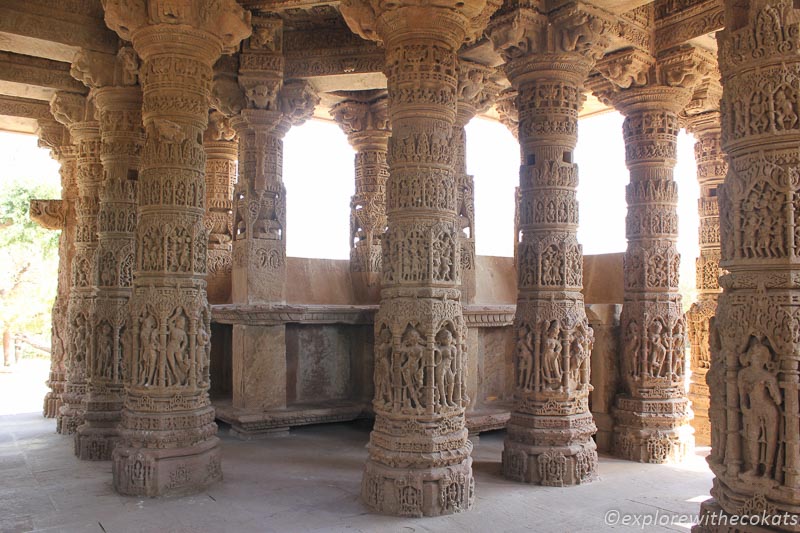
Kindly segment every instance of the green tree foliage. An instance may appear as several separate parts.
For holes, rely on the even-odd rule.
[[[42,228],[29,219],[29,204],[31,199],[59,198],[60,194],[56,184],[0,177],[0,334],[7,329],[13,334],[22,333],[49,341],[50,325],[50,314],[55,294],[57,279],[59,232]]]

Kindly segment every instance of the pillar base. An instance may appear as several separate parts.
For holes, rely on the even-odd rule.
[[[595,443],[591,437],[595,430],[591,412],[561,417],[541,416],[513,413],[510,420],[502,454],[502,466],[504,476],[513,480],[531,484],[562,487],[588,483],[597,479],[597,456]]]
[[[75,435],[75,454],[80,460],[97,461],[107,461],[112,459],[112,453],[120,438],[117,428],[94,428],[85,423],[77,428]]]
[[[701,505],[699,523],[692,527],[692,533],[739,533],[743,532],[752,533],[773,533],[777,531],[800,531],[800,515],[789,513],[783,513],[770,507],[768,502],[757,496],[747,502],[734,514],[726,513],[720,504],[713,498],[705,501]]]
[[[462,463],[448,467],[418,468],[391,468],[377,462],[370,458],[367,462],[362,480],[362,498],[366,505],[376,512],[387,515],[415,517],[448,515],[469,510],[473,507],[475,498],[471,456],[467,456]]]
[[[81,460],[104,461],[111,459],[113,450],[119,440],[120,435],[118,430],[123,404],[121,398],[122,390],[118,388],[112,388],[109,395],[101,395],[90,391],[84,402],[84,423],[78,427],[75,436],[75,455]]]
[[[43,403],[43,416],[46,418],[55,418],[58,416],[60,409],[63,405],[61,401],[60,394],[50,390],[45,396]]]
[[[693,428],[687,423],[691,416],[688,406],[688,401],[684,398],[658,399],[638,399],[623,395],[619,395],[614,410],[615,419],[613,453],[621,458],[644,463],[661,464],[681,462],[694,446]]]
[[[153,497],[166,496],[181,496],[202,492],[214,483],[222,479],[221,454],[218,437],[212,437],[191,447],[164,449],[134,448],[125,446],[117,446],[114,450],[112,460],[113,485],[116,491],[124,495]]]
[[[84,423],[84,413],[83,409],[74,406],[76,405],[64,402],[60,408],[57,418],[57,433],[64,435],[74,435],[79,426]]]

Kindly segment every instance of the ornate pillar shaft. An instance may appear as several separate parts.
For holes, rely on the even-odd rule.
[[[688,333],[691,351],[690,361],[691,377],[689,392],[694,417],[692,423],[695,430],[695,439],[698,444],[711,445],[711,431],[709,419],[709,392],[706,378],[710,363],[709,341],[710,337],[709,323],[716,310],[719,293],[720,232],[717,193],[718,186],[723,182],[727,168],[720,145],[721,137],[719,112],[714,111],[688,117],[689,128],[696,136],[695,155],[701,197],[698,201],[700,255],[696,262],[696,285],[698,292],[698,299],[686,314]]]
[[[467,140],[465,128],[472,118],[490,107],[499,90],[499,86],[489,79],[494,75],[495,69],[460,59],[457,93],[457,111],[452,136],[452,142],[454,153],[454,168],[457,193],[457,218],[459,229],[459,239],[461,274],[461,299],[463,304],[475,303],[477,268],[476,264],[475,237],[474,177],[468,174],[466,162]]]
[[[286,283],[286,190],[282,179],[283,159],[283,138],[290,127],[279,110],[245,109],[238,115],[233,117],[231,121],[239,136],[239,160],[240,178],[234,193],[235,214],[234,225],[232,294],[234,303],[250,304],[285,303]]]
[[[496,47],[505,51],[507,59],[505,70],[517,94],[521,156],[517,267],[519,288],[515,324],[516,331],[515,370],[517,404],[510,418],[503,454],[504,475],[523,482],[555,486],[576,485],[596,478],[597,453],[591,436],[597,431],[588,404],[590,385],[590,356],[593,340],[582,297],[582,248],[577,241],[578,215],[577,194],[578,170],[572,159],[577,140],[578,113],[583,102],[583,84],[591,68],[608,43],[603,34],[611,19],[603,12],[574,3],[547,14],[522,8],[492,22],[490,33]],[[517,42],[505,41],[505,29],[519,17],[526,21],[524,36],[529,53]],[[566,36],[577,30],[586,45],[577,49]]]
[[[721,237],[721,267],[727,271],[720,279],[722,289],[710,334],[711,366],[707,376],[711,397],[712,455],[707,459],[715,477],[711,493],[714,499],[704,502],[702,510],[709,514],[756,515],[763,521],[749,521],[754,530],[796,531],[799,517],[797,503],[800,499],[800,371],[797,354],[800,341],[796,325],[799,309],[798,262],[800,254],[800,184],[796,178],[800,169],[800,124],[797,86],[800,9],[790,2],[775,0],[762,2],[725,3],[725,30],[719,32],[719,64],[722,77],[722,147],[730,164],[723,184],[718,189]],[[700,531],[730,531],[724,527],[704,527]]]
[[[688,100],[687,90],[680,88],[653,87],[638,90],[631,97],[632,109],[618,104],[617,108],[626,116],[623,127],[626,150],[626,162],[630,172],[630,184],[625,188],[628,211],[626,222],[628,245],[624,259],[624,302],[620,324],[624,336],[621,368],[627,394],[618,396],[615,409],[615,449],[622,457],[643,462],[659,463],[683,460],[690,437],[688,425],[689,409],[685,388],[685,329],[679,285],[680,258],[677,249],[677,210],[678,192],[673,177],[679,128],[678,115]],[[651,415],[643,419],[641,412]]]
[[[223,304],[231,302],[232,270],[233,206],[233,195],[238,169],[238,140],[226,117],[215,110],[209,117],[209,126],[204,135],[204,146],[207,158],[205,171],[206,203],[205,225],[209,232],[209,243],[207,269],[207,296],[210,304]]]
[[[77,148],[77,181],[78,197],[75,202],[76,220],[76,232],[75,249],[71,271],[71,288],[67,311],[67,340],[65,361],[67,373],[67,379],[62,399],[63,403],[57,419],[57,431],[63,434],[73,434],[83,421],[84,408],[83,402],[87,386],[87,363],[93,346],[92,311],[96,287],[96,273],[94,269],[94,258],[98,244],[97,223],[100,190],[103,178],[103,171],[100,155],[101,141],[98,122],[94,118],[94,103],[82,96],[70,93],[57,93],[51,101],[51,109],[55,118],[69,129],[70,135]]]
[[[208,400],[210,312],[206,297],[207,231],[204,225],[205,203],[205,154],[202,143],[208,120],[208,103],[213,75],[212,65],[224,50],[230,51],[249,31],[249,18],[234,1],[184,2],[178,10],[154,0],[132,10],[127,2],[110,0],[104,3],[106,23],[124,39],[130,40],[144,63],[139,71],[143,95],[143,121],[146,134],[139,176],[139,222],[136,232],[136,260],[130,305],[132,333],[126,401],[120,426],[120,441],[113,451],[113,474],[115,490],[124,494],[154,496],[189,493],[201,490],[222,477],[214,411]]]
[[[392,136],[389,141],[390,174],[387,187],[387,230],[382,239],[383,260],[382,301],[375,319],[375,425],[370,437],[369,454],[362,483],[362,498],[372,509],[389,514],[413,516],[449,514],[470,509],[474,501],[471,448],[465,424],[466,329],[460,299],[460,271],[455,160],[451,134],[456,116],[458,78],[457,51],[464,39],[482,26],[496,7],[477,1],[446,6],[394,4],[377,11],[367,2],[354,2],[341,6],[346,22],[363,37],[384,41]]]
[[[243,44],[237,70],[233,64],[226,72],[219,72],[215,80],[215,106],[230,117],[239,139],[239,179],[234,190],[232,300],[234,304],[257,305],[283,304],[286,300],[286,190],[282,180],[283,162],[283,138],[292,125],[299,125],[309,118],[319,99],[306,82],[283,80],[283,42],[282,19],[257,15],[253,20],[253,36]],[[235,324],[232,338],[233,408],[260,411],[286,408],[286,372],[285,325],[259,325]]]
[[[358,300],[367,303],[379,299],[380,279],[382,268],[381,239],[387,223],[386,214],[386,185],[389,174],[389,168],[387,160],[388,140],[391,133],[388,117],[388,101],[384,92],[367,91],[362,94],[355,92],[348,94],[348,99],[335,105],[331,110],[332,115],[342,128],[356,152],[355,159],[355,193],[351,199],[350,264],[350,268]]]
[[[54,201],[44,200],[33,200],[30,207],[31,218],[47,228],[61,231],[58,250],[59,256],[57,289],[51,317],[51,363],[47,384],[50,389],[44,399],[43,413],[46,418],[56,418],[60,410],[66,382],[66,359],[68,335],[67,310],[71,286],[71,269],[76,237],[76,225],[75,202],[78,195],[77,186],[77,169],[76,150],[65,127],[54,120],[39,120],[39,146],[51,148],[51,156],[60,163],[59,171],[61,179],[61,200]]]
[[[79,458],[87,460],[110,460],[119,437],[117,428],[124,399],[125,372],[130,370],[129,354],[131,339],[131,323],[129,306],[135,257],[136,205],[136,183],[144,134],[142,127],[142,97],[140,88],[136,85],[138,61],[132,47],[123,47],[116,57],[84,51],[78,54],[72,66],[72,75],[91,87],[101,134],[100,159],[105,173],[100,194],[97,222],[98,243],[94,261],[96,291],[92,311],[92,345],[86,367],[87,393],[84,399],[85,422],[78,428],[75,441],[75,453]]]
[[[606,96],[625,117],[623,132],[630,182],[625,189],[628,208],[626,223],[628,245],[624,259],[624,304],[621,315],[622,351],[620,367],[624,391],[617,398],[614,410],[615,423],[614,448],[621,457],[642,462],[659,463],[682,460],[692,443],[691,428],[687,423],[691,415],[685,389],[685,352],[686,330],[679,290],[680,259],[676,246],[678,234],[677,213],[678,190],[673,175],[676,157],[679,115],[690,101],[695,85],[713,70],[713,57],[706,51],[689,47],[671,50],[656,59],[626,52],[605,59],[597,69],[614,84],[614,89]]]

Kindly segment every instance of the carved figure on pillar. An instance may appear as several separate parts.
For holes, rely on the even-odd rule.
[[[356,151],[355,162],[355,193],[351,199],[350,268],[359,301],[370,302],[379,299],[380,277],[382,270],[381,239],[386,226],[386,184],[389,173],[387,158],[388,142],[391,130],[388,118],[388,102],[384,91],[347,92],[346,99],[331,108],[331,114],[346,134],[350,143]]]
[[[96,287],[94,259],[98,244],[97,225],[100,190],[103,178],[103,170],[100,155],[101,141],[98,122],[94,117],[95,108],[92,100],[78,94],[61,92],[55,94],[50,103],[52,113],[56,120],[68,128],[70,136],[77,147],[77,181],[78,197],[75,202],[76,218],[76,239],[71,271],[71,287],[67,313],[66,358],[67,379],[62,399],[63,403],[57,419],[57,431],[63,434],[73,434],[83,422],[84,408],[83,403],[87,388],[87,366],[93,346],[93,309]]]
[[[85,422],[78,428],[75,441],[75,453],[79,458],[89,460],[109,460],[119,437],[117,428],[123,403],[125,375],[128,367],[124,351],[131,328],[130,311],[128,305],[132,286],[135,257],[136,203],[136,182],[144,135],[141,124],[142,96],[138,84],[138,57],[130,46],[121,48],[116,56],[83,50],[76,56],[71,68],[71,74],[91,88],[91,96],[95,104],[102,142],[99,155],[103,166],[104,178],[100,192],[97,223],[98,244],[93,267],[96,289],[92,312],[93,341],[86,367],[88,386],[84,402]]]
[[[44,399],[43,415],[48,418],[57,418],[62,406],[62,395],[65,391],[66,377],[67,338],[68,334],[67,311],[72,280],[71,269],[75,248],[77,223],[75,209],[75,203],[78,196],[77,181],[77,149],[73,144],[68,131],[65,127],[54,120],[40,119],[38,125],[39,146],[49,148],[54,159],[60,163],[61,189],[61,200],[31,200],[30,215],[31,219],[48,229],[61,230],[59,241],[59,263],[56,296],[52,309],[51,348],[51,364],[47,384],[50,389]]]
[[[392,136],[389,142],[389,178],[387,188],[387,230],[382,239],[383,267],[381,305],[375,319],[376,338],[391,338],[391,348],[379,344],[380,353],[391,353],[391,365],[376,365],[376,371],[390,370],[389,376],[376,377],[376,382],[389,381],[392,398],[390,402],[375,396],[376,423],[370,437],[369,454],[362,483],[362,497],[368,506],[382,513],[408,516],[439,515],[469,510],[475,500],[471,464],[471,447],[465,426],[466,388],[466,331],[460,298],[461,271],[455,161],[452,133],[456,118],[458,94],[458,61],[456,51],[466,39],[475,39],[497,5],[478,0],[448,4],[426,2],[382,4],[359,0],[343,2],[340,10],[351,29],[364,38],[384,43]]]
[[[607,56],[598,67],[606,80],[594,79],[593,89],[604,100],[613,104],[625,117],[623,128],[630,182],[626,190],[628,209],[626,224],[628,246],[624,260],[624,303],[621,319],[623,333],[621,363],[625,393],[618,395],[614,412],[615,422],[614,449],[621,457],[642,462],[661,463],[681,460],[692,444],[691,415],[685,389],[685,342],[687,330],[681,307],[679,288],[680,257],[677,251],[677,187],[673,179],[680,114],[689,104],[696,86],[714,71],[714,59],[711,53],[695,47],[683,47],[670,50],[654,58],[635,52],[624,51]],[[617,61],[627,65],[623,76],[609,64]]]
[[[143,118],[145,137],[138,182],[139,198],[133,289],[130,302],[131,320],[129,372],[118,446],[114,448],[112,470],[115,489],[124,494],[152,496],[189,493],[201,490],[221,478],[220,455],[213,410],[208,399],[208,338],[210,327],[210,311],[206,296],[208,231],[205,226],[205,153],[202,142],[208,121],[208,107],[213,75],[212,66],[222,53],[234,51],[241,40],[250,34],[249,14],[231,0],[188,0],[180,3],[151,0],[133,5],[121,0],[104,0],[106,24],[122,38],[131,41],[142,62],[138,73],[143,95]],[[142,375],[148,374],[154,378],[143,384]]]
[[[204,147],[207,155],[206,166],[206,208],[205,223],[209,233],[209,242],[207,272],[207,291],[209,303],[214,304],[231,303],[233,223],[233,194],[238,172],[238,138],[227,117],[219,111],[211,111],[209,117],[209,125],[204,135]]]
[[[592,481],[596,476],[597,454],[592,436],[596,430],[589,407],[589,357],[593,340],[582,298],[582,249],[577,240],[578,208],[576,197],[578,170],[572,159],[577,140],[577,119],[583,100],[583,84],[593,66],[608,45],[608,33],[613,19],[606,12],[577,2],[547,12],[544,3],[535,7],[511,3],[491,23],[487,34],[506,61],[504,69],[517,94],[518,130],[522,159],[520,174],[517,247],[518,297],[515,323],[518,339],[516,403],[509,422],[503,453],[503,475],[519,481],[552,486],[575,485]]]
[[[795,119],[798,107],[797,83],[800,8],[787,0],[770,0],[762,2],[725,3],[725,30],[718,32],[720,69],[723,88],[721,107],[721,143],[728,166],[724,182],[718,188],[720,243],[721,292],[710,332],[710,367],[706,376],[711,394],[710,411],[712,452],[707,460],[715,476],[710,499],[702,504],[703,520],[713,515],[718,525],[696,526],[696,532],[729,532],[720,515],[756,515],[764,518],[752,530],[793,531],[800,516],[797,505],[800,482],[800,371],[797,356],[800,345],[797,326],[798,306],[797,261],[799,243],[800,183],[796,178],[800,169],[800,126]]]

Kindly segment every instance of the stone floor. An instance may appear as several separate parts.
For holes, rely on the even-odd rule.
[[[224,481],[199,495],[177,499],[143,499],[118,496],[111,488],[110,463],[81,462],[72,455],[72,438],[56,435],[54,421],[32,413],[0,415],[0,531],[126,532],[247,532],[360,531],[377,532],[450,531],[469,532],[542,531],[588,532],[614,529],[648,531],[687,531],[693,515],[710,488],[711,475],[702,458],[703,450],[677,466],[643,465],[602,457],[598,482],[565,489],[526,486],[503,479],[499,473],[503,432],[483,434],[474,450],[477,502],[474,511],[459,515],[430,519],[402,519],[371,514],[359,501],[358,493],[368,431],[357,423],[302,427],[285,436],[245,442],[232,438],[222,429]],[[13,400],[7,393],[8,376],[0,376],[0,405]],[[629,515],[627,528],[620,524]]]

